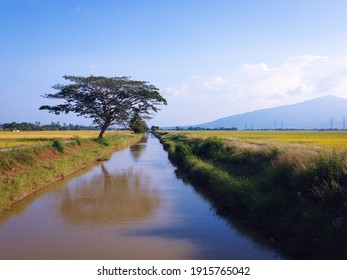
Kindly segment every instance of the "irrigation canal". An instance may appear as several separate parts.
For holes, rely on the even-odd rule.
[[[0,259],[282,259],[281,255],[269,239],[258,232],[218,216],[207,200],[175,175],[175,169],[169,161],[166,153],[157,139],[149,135],[145,140],[113,154],[109,161],[103,162],[64,179],[18,203],[10,210],[0,216]]]

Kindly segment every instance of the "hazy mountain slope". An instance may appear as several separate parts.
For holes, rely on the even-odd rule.
[[[237,115],[230,116],[206,123],[192,126],[193,127],[209,128],[211,129],[223,127],[226,128],[230,128],[235,127],[239,129],[281,129],[330,129],[332,125],[335,128],[340,129],[344,128],[344,123],[343,118],[347,116],[347,99],[346,99],[330,95],[291,105],[287,105],[268,109],[264,109]]]

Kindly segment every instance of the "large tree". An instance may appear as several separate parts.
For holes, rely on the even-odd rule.
[[[43,97],[51,99],[60,99],[66,101],[62,104],[56,105],[44,105],[39,108],[41,110],[49,110],[49,112],[57,114],[73,112],[80,116],[84,116],[93,119],[93,122],[101,127],[99,138],[102,138],[104,133],[109,126],[114,125],[129,125],[130,120],[135,116],[139,116],[143,119],[149,119],[153,113],[158,111],[158,105],[167,105],[167,101],[160,95],[158,88],[144,81],[137,81],[129,79],[129,77],[115,77],[91,76],[87,77],[73,76],[64,76],[63,78],[73,83],[66,85],[58,84],[51,87],[59,91],[55,93],[42,95]]]

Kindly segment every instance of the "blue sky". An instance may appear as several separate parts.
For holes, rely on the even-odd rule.
[[[127,76],[137,80],[145,80],[157,86],[169,103],[148,123],[163,126],[197,124],[236,114],[259,109],[294,103],[329,94],[347,98],[347,0],[212,0],[104,0],[95,1],[61,0],[0,0],[0,34],[1,38],[0,55],[0,123],[15,121],[19,122],[26,121],[46,123],[53,121],[90,124],[90,120],[69,115],[57,116],[38,110],[39,106],[52,102],[40,96],[54,91],[50,86],[64,82],[62,75],[100,75],[112,77]]]

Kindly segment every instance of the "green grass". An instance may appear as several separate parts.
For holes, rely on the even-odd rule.
[[[56,149],[58,152],[63,153],[65,149],[64,146],[64,145],[59,139],[55,139],[53,142],[52,147]]]
[[[335,149],[306,145],[296,145],[280,142],[266,142],[254,144],[247,141],[231,141],[222,137],[211,137],[208,133],[201,137],[197,137],[195,132],[186,134],[171,132],[158,135],[165,148],[169,153],[169,157],[196,187],[210,198],[217,209],[229,216],[239,216],[247,223],[264,230],[283,247],[289,257],[299,259],[347,259],[347,191],[347,149]]]
[[[8,208],[17,201],[27,196],[45,186],[73,172],[89,165],[99,160],[104,160],[108,158],[113,151],[123,148],[134,142],[139,141],[143,135],[137,135],[130,133],[124,133],[114,134],[108,135],[101,145],[95,140],[82,139],[77,137],[67,143],[63,143],[59,140],[51,140],[49,145],[31,147],[24,149],[12,149],[8,151],[0,152],[0,212]]]

